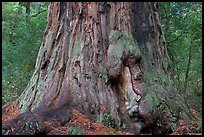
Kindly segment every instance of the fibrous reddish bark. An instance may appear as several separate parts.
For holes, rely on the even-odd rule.
[[[171,84],[171,89],[165,87],[166,82],[171,81],[169,74],[170,66],[166,49],[165,42],[159,21],[158,7],[158,3],[142,2],[136,3],[114,2],[99,2],[95,3],[89,2],[56,2],[50,4],[47,22],[47,26],[39,52],[36,63],[35,71],[28,85],[19,98],[16,104],[22,112],[30,111],[33,113],[44,114],[44,112],[63,107],[68,110],[67,106],[75,106],[82,112],[92,119],[102,122],[105,116],[109,114],[114,122],[114,125],[119,128],[125,125],[127,130],[131,130],[138,135],[143,128],[151,128],[155,133],[165,133],[171,130],[171,126],[175,118],[170,110],[172,102],[169,104],[171,94],[176,101],[178,97]],[[176,111],[180,112],[179,108],[175,108]],[[168,90],[173,90],[170,94]]]

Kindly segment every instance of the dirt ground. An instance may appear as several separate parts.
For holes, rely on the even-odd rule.
[[[114,129],[106,126],[99,123],[94,122],[89,119],[81,113],[75,109],[73,111],[73,115],[72,119],[68,123],[63,126],[58,122],[56,121],[45,121],[44,124],[46,128],[48,133],[46,134],[51,135],[62,135],[75,134],[92,135],[133,135],[133,133],[130,133],[121,131],[117,131]],[[196,121],[192,122],[192,126],[190,127],[185,124],[183,120],[180,120],[179,122],[179,126],[172,135],[191,135],[193,134],[197,135],[201,135],[201,133],[198,133],[197,128],[198,124],[196,123],[201,122],[201,126],[202,125],[202,121]],[[10,119],[12,119],[19,115],[19,110],[15,107],[11,105],[7,107],[7,109],[3,112],[2,117],[2,123]],[[198,112],[192,109],[191,110],[191,111],[193,115],[197,115]]]

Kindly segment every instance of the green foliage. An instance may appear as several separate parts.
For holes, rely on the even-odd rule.
[[[175,75],[174,77],[178,87],[182,95],[186,97],[188,103],[192,105],[193,104],[196,109],[201,111],[202,97],[202,84],[198,85],[197,82],[200,78],[202,83],[202,77],[201,79],[202,72],[202,33],[201,35],[202,29],[202,2],[160,2],[160,12],[161,22],[164,32],[167,44],[168,55],[169,54],[172,61],[172,68]]]
[[[116,115],[114,119],[111,113],[111,110],[110,110],[104,115],[100,115],[97,120],[97,122],[102,123],[106,126],[112,128],[119,128],[121,125],[121,120],[119,115],[116,111]]]
[[[115,125],[115,120],[113,120],[111,114],[106,114],[102,121],[106,126],[110,127],[114,127]]]
[[[40,2],[31,3],[30,12],[29,16],[26,12],[26,7],[20,2],[3,2],[2,5],[2,82],[3,104],[8,102],[7,101],[16,99],[21,93],[27,84],[33,72],[35,63],[37,56],[38,51],[41,44],[43,34],[45,29],[47,13],[48,3],[43,2],[39,3]]]
[[[68,135],[83,135],[83,132],[81,128],[73,126],[70,126],[68,129]]]
[[[108,113],[104,115],[99,115],[98,120],[97,118],[97,122],[102,123],[107,126],[110,127],[114,126],[115,124],[115,122],[112,118],[111,114],[109,113]]]
[[[2,91],[2,101],[3,103],[1,104],[4,104],[11,101],[16,99],[18,96],[19,95],[15,92],[8,92]],[[3,82],[4,84],[9,91],[14,91],[15,89],[15,87],[7,81],[7,84],[4,80]]]

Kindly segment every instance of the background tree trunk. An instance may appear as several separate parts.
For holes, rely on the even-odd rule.
[[[68,105],[76,106],[82,112],[92,119],[101,122],[105,116],[109,114],[114,122],[114,125],[118,128],[125,124],[128,130],[132,130],[137,134],[145,127],[149,127],[153,129],[154,133],[165,133],[171,130],[172,124],[180,114],[180,108],[185,112],[189,111],[177,93],[172,81],[170,61],[168,57],[164,38],[159,20],[158,7],[158,3],[143,2],[137,3],[111,2],[100,2],[94,3],[88,2],[84,3],[80,2],[56,2],[50,4],[47,21],[47,25],[37,59],[35,71],[28,85],[16,102],[16,104],[22,112],[30,111],[37,112],[47,111]],[[176,102],[178,106],[174,107]]]
[[[29,16],[30,12],[30,2],[26,2],[26,12]]]

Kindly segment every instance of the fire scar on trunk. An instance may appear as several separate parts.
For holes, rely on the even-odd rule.
[[[138,90],[142,88],[140,82],[141,84],[141,72],[138,66],[140,62],[141,58],[141,54],[138,45],[133,39],[132,35],[126,31],[112,30],[110,33],[109,38],[109,42],[110,44],[107,53],[106,67],[108,74],[109,80],[112,81],[116,81],[117,84],[116,84],[119,88],[119,92],[122,93],[126,103],[126,107],[130,116],[134,116],[133,115],[134,112],[138,113],[138,102],[140,101],[142,94],[143,90]]]
[[[141,98],[142,97],[134,92],[131,80],[131,76],[129,68],[130,67],[124,66],[120,79],[120,82],[119,87],[123,94],[124,95],[126,107],[128,111],[128,114],[131,116],[133,116],[134,111],[135,112],[137,113],[138,111],[138,102],[139,102]]]

